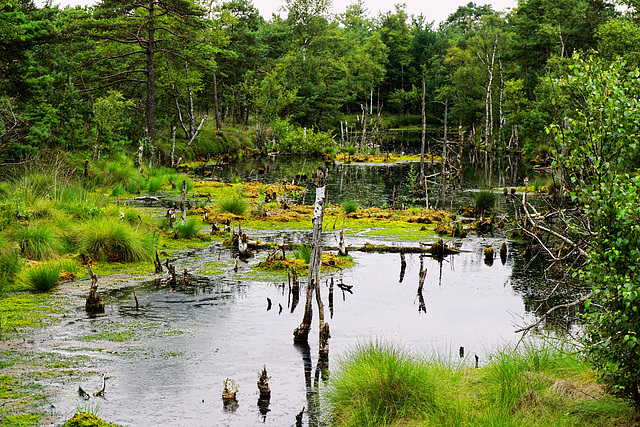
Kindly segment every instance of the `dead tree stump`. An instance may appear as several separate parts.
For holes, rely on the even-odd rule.
[[[260,394],[260,399],[269,399],[271,391],[268,383],[270,378],[267,374],[266,365],[263,365],[263,369],[258,380],[257,384]]]
[[[90,263],[87,267],[88,267],[88,271],[91,278],[92,283],[90,288],[90,292],[87,298],[86,297],[85,309],[88,313],[92,313],[92,314],[104,312],[104,303],[97,294],[98,285],[97,282],[97,277],[92,270]]]
[[[313,315],[312,304],[314,290],[319,286],[320,269],[321,265],[322,239],[322,226],[324,210],[324,205],[326,197],[326,177],[328,170],[320,167],[317,172],[316,191],[316,195],[312,219],[313,227],[313,236],[311,246],[311,252],[308,273],[308,277],[305,308],[302,321],[299,327],[294,330],[294,343],[307,343]],[[319,327],[323,327],[323,318]],[[317,299],[320,303],[319,293]]]

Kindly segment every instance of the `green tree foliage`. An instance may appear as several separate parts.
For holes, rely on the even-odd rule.
[[[101,83],[95,87],[118,87],[122,85],[143,86],[142,91],[138,96],[144,107],[144,135],[153,146],[155,144],[156,96],[156,74],[158,70],[158,57],[162,56],[167,63],[176,57],[189,61],[202,52],[196,48],[202,39],[202,33],[196,32],[204,28],[202,9],[189,0],[173,0],[169,2],[133,0],[104,0],[98,5],[92,19],[84,19],[80,26],[87,31],[89,35],[99,41],[98,48],[99,55],[93,58],[92,65],[98,65],[102,68],[93,70],[99,74]]]
[[[594,58],[584,59],[575,57],[570,73],[561,83],[570,120],[568,126],[561,125],[552,127],[556,140],[556,158],[563,171],[573,199],[584,211],[583,218],[575,223],[574,232],[589,243],[589,258],[583,272],[583,278],[593,286],[593,297],[587,301],[586,324],[586,349],[600,376],[611,392],[631,400],[640,409],[640,277],[638,268],[640,262],[640,177],[637,172],[640,161],[637,136],[640,132],[640,70],[629,71],[621,60],[609,63]]]

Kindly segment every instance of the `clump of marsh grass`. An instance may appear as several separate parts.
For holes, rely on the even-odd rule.
[[[357,211],[358,207],[359,207],[358,202],[354,201],[345,201],[341,204],[344,214],[347,215]]]
[[[80,251],[89,255],[94,259],[115,262],[136,262],[152,259],[155,251],[155,240],[152,234],[135,231],[128,223],[110,218],[101,218],[89,221],[82,226],[78,236]]]
[[[136,191],[142,187],[143,179],[142,175],[139,170],[135,167],[132,160],[122,155],[114,159],[102,160],[91,169],[94,171],[98,185],[103,185],[108,187],[113,186],[120,186],[124,189],[130,187]]]
[[[162,187],[164,183],[164,178],[161,176],[153,176],[148,179],[147,184],[147,188],[149,192],[155,192],[159,191]]]
[[[219,202],[219,208],[221,212],[231,213],[240,216],[244,215],[248,209],[248,203],[244,199],[240,197],[235,196],[233,197],[224,199]]]
[[[19,251],[14,247],[2,246],[0,249],[0,295],[2,295],[7,285],[13,282],[22,268],[23,262],[19,254]]]
[[[337,372],[332,374],[327,397],[328,408],[335,424],[343,426],[376,426],[391,425],[402,420],[424,419],[429,413],[435,416],[443,410],[442,406],[447,402],[442,391],[437,390],[432,367],[410,355],[405,351],[392,345],[376,342],[358,345],[341,363]]]
[[[200,229],[200,225],[198,221],[192,218],[188,218],[186,221],[177,223],[175,227],[179,238],[184,238],[188,239],[191,238],[196,237]]]
[[[64,249],[64,243],[51,224],[43,223],[34,223],[26,227],[21,227],[15,230],[15,236],[21,248],[23,256],[29,259],[36,260],[43,260],[52,258],[62,253]]]
[[[58,263],[51,262],[32,267],[25,272],[24,281],[28,288],[35,292],[43,293],[48,292],[55,288],[59,284],[60,266]]]
[[[474,195],[475,203],[475,208],[477,213],[483,215],[481,214],[490,213],[493,209],[497,198],[495,193],[489,190],[482,190],[478,192]]]
[[[294,257],[300,259],[304,260],[307,264],[310,262],[311,251],[310,247],[307,246],[303,244],[300,244],[297,249],[293,251],[293,253]]]
[[[176,190],[181,191],[182,191],[183,186],[183,182],[186,182],[186,187],[187,193],[195,188],[195,184],[190,180],[184,177],[176,177],[174,181],[176,185]]]

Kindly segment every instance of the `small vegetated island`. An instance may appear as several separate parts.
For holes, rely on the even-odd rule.
[[[334,365],[326,390],[307,389],[308,407],[289,422],[349,426],[411,425],[630,426],[640,423],[640,277],[640,150],[640,79],[638,3],[601,0],[523,0],[508,11],[468,2],[437,24],[425,14],[410,16],[404,3],[375,15],[362,0],[333,12],[328,0],[285,0],[279,13],[265,19],[250,0],[216,2],[104,0],[87,7],[63,7],[24,0],[0,2],[0,301],[0,421],[9,427],[63,423],[67,426],[112,425],[99,419],[100,400],[109,389],[109,377],[84,350],[118,354],[114,349],[90,347],[92,342],[117,343],[185,332],[159,329],[158,323],[141,319],[133,328],[114,323],[79,340],[88,343],[77,352],[40,351],[33,336],[80,311],[83,317],[110,316],[106,300],[134,281],[189,290],[201,278],[235,271],[246,262],[253,277],[288,281],[305,310],[294,340],[306,342],[315,306],[320,319],[318,377],[327,379],[330,335],[319,290],[320,275],[352,268],[356,252],[399,253],[403,274],[406,254],[417,253],[441,260],[459,251],[453,240],[495,232],[519,251],[527,266],[543,264],[544,286],[532,312],[535,320],[515,328],[524,339],[514,348],[495,349],[487,360],[467,359],[460,347],[461,362],[420,357],[396,344],[374,339],[356,345]],[[334,200],[325,188],[337,166],[372,167],[387,187],[381,203],[362,184],[356,197]],[[61,420],[50,402],[52,382],[79,385],[77,412]],[[233,255],[187,270],[176,261],[191,248],[215,246]],[[283,234],[303,230],[314,233],[312,242],[265,239],[273,229]],[[261,416],[270,411],[267,366],[259,377]],[[508,257],[506,244],[484,250],[484,264]],[[237,383],[226,379],[225,411],[233,413]],[[472,171],[481,171],[482,181],[460,198]],[[81,381],[99,377],[101,389],[85,391]],[[422,263],[417,300],[424,309]],[[410,164],[399,178],[392,169],[397,164]],[[144,312],[134,289],[132,308]],[[336,236],[330,245],[321,239],[322,233]],[[343,293],[352,291],[348,284],[336,283]],[[297,293],[306,280],[306,295]]]

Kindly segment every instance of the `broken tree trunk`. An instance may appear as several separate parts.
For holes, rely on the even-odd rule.
[[[181,201],[180,205],[181,213],[181,220],[184,222],[186,219],[186,212],[185,203],[187,188],[187,183],[186,178],[183,182],[181,194]]]
[[[98,285],[97,282],[97,277],[92,270],[91,266],[92,265],[88,264],[88,271],[92,282],[89,295],[86,300],[85,306],[85,310],[90,313],[100,313],[104,312],[104,303],[97,294]]]
[[[162,263],[161,265],[157,251],[155,253],[155,259],[154,263],[155,267],[155,272],[156,274],[161,273],[163,272]]]
[[[312,218],[313,228],[313,236],[312,240],[308,274],[308,284],[306,298],[305,309],[302,322],[300,326],[294,330],[294,343],[307,343],[313,315],[312,306],[312,301],[314,289],[319,285],[322,245],[322,223],[323,219],[326,187],[326,177],[327,169],[320,169],[317,171],[316,194],[313,216]]]

